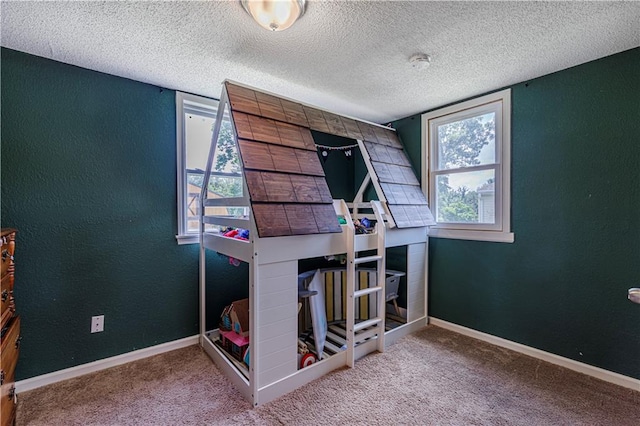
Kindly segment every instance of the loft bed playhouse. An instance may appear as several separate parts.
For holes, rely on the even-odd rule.
[[[242,197],[213,199],[203,182],[200,199],[200,344],[245,397],[255,406],[268,402],[342,366],[353,367],[356,360],[376,350],[381,352],[398,338],[421,328],[427,323],[426,270],[428,226],[435,224],[425,198],[395,131],[390,128],[341,116],[225,80],[214,127],[204,182],[210,182],[221,135],[229,132],[241,166]],[[311,130],[354,140],[366,167],[366,175],[352,202],[332,199]],[[220,329],[207,330],[206,293],[206,254],[212,251],[249,264],[248,298],[225,308]],[[300,259],[339,257],[346,261],[342,267],[299,271]],[[386,271],[386,249],[403,246],[406,251],[405,271]],[[396,305],[400,280],[406,285],[406,308]],[[239,229],[245,238],[229,238]],[[371,192],[377,200],[364,201]],[[209,312],[211,318],[219,312]]]

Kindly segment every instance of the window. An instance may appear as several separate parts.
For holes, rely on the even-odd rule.
[[[217,100],[176,92],[177,128],[178,230],[177,240],[179,244],[198,243],[199,219],[199,200],[204,178],[218,106]],[[226,116],[222,123],[212,170],[212,174],[208,184],[209,198],[228,197],[242,197],[243,186],[237,152],[229,119]]]
[[[422,115],[423,149],[423,186],[437,224],[430,230],[430,236],[463,239],[490,241],[513,242],[514,237],[510,229],[510,89],[499,92],[427,113]]]

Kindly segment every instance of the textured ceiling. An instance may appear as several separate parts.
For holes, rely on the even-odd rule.
[[[261,28],[245,13],[238,1],[118,2],[2,2],[0,12],[2,16],[1,46],[164,87],[219,98],[222,80],[230,79],[345,115],[382,123],[566,68],[640,45],[640,2],[435,2],[311,1],[304,16],[290,30],[272,33]],[[407,58],[418,52],[429,53],[433,58],[431,66],[424,71],[411,68]]]

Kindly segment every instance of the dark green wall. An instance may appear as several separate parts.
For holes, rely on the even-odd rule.
[[[640,379],[640,306],[627,301],[627,288],[640,285],[640,94],[640,49],[635,49],[512,86],[512,229],[516,236],[513,244],[466,241],[432,238],[430,242],[429,307],[432,316],[562,356]],[[420,118],[418,114],[395,123],[416,167],[420,171]]]
[[[67,65],[2,48],[1,113],[1,225],[18,229],[17,239],[15,292],[18,312],[22,315],[22,344],[16,379],[23,379],[197,334],[198,330],[198,245],[178,246],[174,237],[177,231],[176,194],[176,137],[175,92],[136,82]],[[212,309],[219,311],[227,300],[237,297],[238,289],[228,284],[236,269],[214,254],[209,266],[211,281],[218,289],[213,295]],[[105,314],[105,332],[89,334],[91,316]]]
[[[319,157],[325,173],[325,177],[328,186],[334,199],[343,199],[352,201],[359,187],[362,177],[356,176],[356,167],[360,165],[364,166],[361,153],[356,149],[352,151],[352,158],[347,158],[341,150],[328,151],[329,155],[324,160],[319,150]],[[357,141],[347,138],[316,131],[311,131],[315,144],[333,147],[337,147],[353,145]],[[356,182],[359,177],[360,181]]]
[[[1,98],[1,226],[18,228],[16,287],[17,308],[23,319],[23,342],[17,373],[19,380],[197,334],[198,246],[178,246],[175,241],[176,225],[175,92],[43,59],[2,48]],[[639,48],[512,87],[513,91],[512,226],[517,242],[508,244],[432,239],[430,245],[430,312],[433,316],[640,379],[639,307],[626,300],[626,288],[637,285],[640,274],[640,162],[638,80]],[[218,313],[226,303],[246,295],[246,287],[237,283],[247,266],[231,267],[225,258],[209,253],[209,311]],[[420,124],[418,115],[396,123],[416,170],[420,171]],[[91,315],[105,314],[105,332],[89,334]]]

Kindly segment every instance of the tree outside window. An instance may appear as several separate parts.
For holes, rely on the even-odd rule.
[[[457,169],[480,165],[484,162],[495,160],[495,114],[491,113],[438,126],[438,143],[440,167],[446,169]],[[444,222],[479,223],[477,222],[494,223],[494,218],[481,214],[480,207],[495,201],[495,197],[487,197],[486,192],[495,181],[495,177],[487,177],[489,173],[480,171],[469,175],[474,179],[466,179],[462,185],[452,186],[452,181],[456,182],[460,181],[448,174],[438,176],[437,180],[436,221]],[[484,193],[483,202],[479,204],[480,194]],[[481,183],[472,184],[479,179]]]

